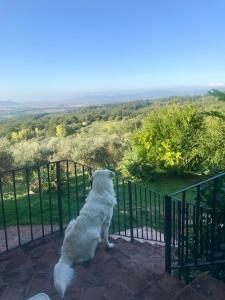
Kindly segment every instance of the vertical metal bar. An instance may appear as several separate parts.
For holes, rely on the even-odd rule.
[[[116,182],[117,198],[117,209],[118,215],[117,213],[118,223],[118,231],[120,235],[120,203],[119,190],[119,186],[118,177],[116,177]]]
[[[21,245],[20,229],[19,224],[19,217],[18,212],[17,199],[16,190],[15,175],[15,171],[13,170],[12,172],[13,186],[14,199],[15,205],[16,218],[17,226],[17,230],[19,245]]]
[[[153,192],[149,191],[149,198],[150,204],[149,202],[150,206],[150,220],[151,234],[151,241],[153,238],[153,228],[152,213],[152,193]]]
[[[165,215],[165,198],[166,197],[162,196],[163,205],[163,209],[162,214],[163,218],[162,227],[163,231],[164,231]],[[163,242],[165,242],[164,233],[164,232],[163,233]]]
[[[158,234],[157,219],[156,203],[156,194],[154,191],[154,210],[155,224],[155,240],[157,241]]]
[[[143,237],[143,212],[142,197],[142,189],[140,185],[139,189],[140,195],[140,202],[141,216],[141,225],[142,239]]]
[[[148,240],[148,215],[147,200],[147,191],[145,187],[145,193],[144,191],[145,195],[145,199],[144,197],[145,201],[145,216],[146,230],[146,237]]]
[[[124,217],[124,222],[125,232],[125,236],[127,235],[126,228],[127,230],[126,221],[126,206],[125,191],[125,187],[124,178],[122,182],[122,186],[123,192],[122,190],[123,194],[123,203]]]
[[[196,224],[196,206],[195,203],[192,207],[193,224],[192,229],[192,258],[194,262],[194,251],[193,253],[195,245],[195,240]]]
[[[202,257],[203,251],[203,210],[200,206],[200,253]]]
[[[53,227],[52,212],[52,202],[51,187],[51,182],[50,173],[49,164],[47,164],[47,171],[48,185],[48,189],[49,203],[49,207],[50,221],[51,229],[51,233],[53,233]]]
[[[165,236],[165,271],[170,274],[171,274],[171,220],[171,197],[170,197],[166,195],[165,198],[165,230],[164,228]]]
[[[6,251],[10,250],[8,248],[7,228],[6,223],[5,209],[4,204],[3,190],[2,185],[2,179],[0,176],[0,191],[1,201],[2,213],[2,217],[4,229],[5,243],[6,247]]]
[[[114,235],[115,231],[115,219],[113,216],[111,222],[112,228],[112,232]],[[115,208],[114,206],[113,210],[115,213]],[[114,216],[114,212],[113,214]]]
[[[210,241],[209,232],[209,209],[207,209],[206,214],[206,252],[207,262],[209,259],[209,239]]]
[[[85,200],[86,197],[86,189],[85,174],[84,165],[82,165],[82,171],[83,185],[83,194]]]
[[[181,236],[182,234],[181,243],[182,241],[181,246],[182,244],[181,251],[181,264],[183,267],[184,263],[184,250],[185,234],[185,212],[186,198],[185,200],[186,196],[185,190],[184,192],[183,190],[182,197],[182,229]]]
[[[75,178],[75,184],[76,192],[75,190],[76,196],[76,201],[77,215],[79,215],[79,198],[78,187],[77,172],[77,164],[76,162],[74,166]]]
[[[177,208],[178,220],[178,263],[180,267],[181,264],[181,204],[180,200],[177,204]],[[180,274],[179,275],[180,277]]]
[[[39,191],[40,207],[41,224],[42,228],[42,236],[44,236],[44,231],[43,216],[43,210],[42,195],[42,189],[41,178],[40,171],[40,167],[38,164],[38,179]]]
[[[189,244],[189,240],[188,242],[189,236],[189,205],[187,202],[186,207],[186,239],[185,248],[186,246],[185,251],[186,249],[185,254],[185,263],[188,264],[188,258],[189,248],[188,250]]]
[[[131,183],[132,182],[128,181],[128,192],[129,208],[129,214],[130,230],[130,234],[131,242],[134,242],[133,229],[133,214],[132,199],[132,188]]]
[[[173,234],[172,232],[173,240],[173,247],[175,247],[176,241],[176,237],[175,222],[176,224],[175,220],[176,222],[175,214],[175,210],[176,210],[175,206],[176,204],[174,200],[172,203],[172,218],[173,222],[172,224],[172,228]]]
[[[198,185],[197,188],[197,192],[196,213],[195,230],[195,236],[194,249],[194,253],[195,265],[197,265],[198,260],[198,256],[199,240],[199,223],[200,207],[200,185]]]
[[[136,236],[139,237],[138,226],[139,226],[138,217],[138,208],[137,193],[137,188],[135,183],[134,185],[134,190],[135,204],[135,208],[136,224]]]
[[[115,210],[115,206],[113,209],[113,216],[111,222],[112,228],[112,232],[114,235],[115,231],[115,220],[114,216]]]
[[[90,189],[92,189],[92,180],[91,177],[92,179],[92,175],[93,171],[92,168],[88,168],[88,171],[90,179]]]
[[[213,184],[213,190],[212,213],[211,236],[211,243],[210,256],[210,260],[213,261],[213,257],[215,249],[214,242],[215,244],[215,235],[216,217],[216,212],[217,196],[218,178],[215,178]]]
[[[158,216],[159,220],[158,218],[159,226],[159,231],[160,237],[159,238],[161,243],[161,202],[160,204],[161,200],[160,202],[161,198],[160,200],[160,195],[158,195],[158,200],[159,204],[158,209]]]
[[[69,162],[67,159],[66,163],[66,167],[67,179],[67,191],[68,207],[68,216],[70,222],[71,219],[71,211],[70,196],[70,185],[69,170]]]
[[[61,174],[60,161],[57,161],[56,164],[56,170],[57,188],[57,195],[58,205],[59,223],[59,228],[60,234],[63,234],[63,217],[62,204],[62,200],[61,181]]]
[[[32,220],[31,205],[30,192],[29,177],[29,171],[27,167],[25,170],[26,174],[26,179],[27,191],[28,207],[29,213],[30,229],[31,239],[33,242],[33,229]]]

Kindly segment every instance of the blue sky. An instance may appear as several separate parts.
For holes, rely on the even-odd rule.
[[[0,0],[0,100],[6,100],[29,101],[41,99],[52,100],[56,97],[63,100],[82,95],[150,89],[161,89],[188,86],[207,86],[216,85],[221,86],[225,84],[225,0],[190,0],[186,1],[176,0],[46,0]]]

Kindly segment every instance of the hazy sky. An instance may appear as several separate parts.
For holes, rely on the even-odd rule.
[[[178,86],[225,85],[225,0],[87,0],[0,0],[0,100],[21,100],[52,99],[56,97],[64,99],[78,95],[96,93],[105,93],[109,91],[164,88]]]

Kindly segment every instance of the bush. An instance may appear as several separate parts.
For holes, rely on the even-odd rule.
[[[91,166],[100,167],[105,167],[108,165],[117,165],[119,161],[121,161],[123,154],[123,144],[119,136],[115,134],[109,135],[105,133],[101,133],[101,135],[97,135],[93,138],[94,133],[82,132],[82,133],[74,137],[67,138],[60,141],[58,146],[58,150],[53,159],[61,160],[62,159],[69,159],[83,163]]]
[[[0,139],[0,172],[8,170],[12,168],[13,166],[13,158],[12,153],[9,148],[9,143],[5,138],[1,138],[3,139]]]
[[[23,165],[27,165],[43,161],[45,161],[49,160],[52,154],[52,150],[51,150],[37,141],[23,141],[21,142],[16,144],[12,146],[12,151],[14,160],[16,165],[19,166]]]
[[[220,118],[214,117],[212,120],[193,104],[182,104],[173,102],[163,107],[157,108],[151,111],[146,119],[144,119],[142,128],[134,133],[131,140],[131,151],[128,153],[123,161],[123,169],[131,175],[143,178],[148,175],[152,171],[165,171],[176,174],[182,174],[186,172],[208,173],[212,173],[216,170],[223,169],[225,165],[225,154],[223,145],[225,136],[225,121]]]

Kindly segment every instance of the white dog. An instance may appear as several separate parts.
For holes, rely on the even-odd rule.
[[[72,281],[74,271],[71,267],[73,263],[81,263],[94,257],[95,251],[98,244],[102,241],[108,249],[114,247],[114,243],[109,243],[108,238],[108,232],[113,212],[113,208],[116,204],[116,201],[112,178],[116,175],[112,171],[106,170],[98,170],[93,173],[92,178],[93,186],[86,200],[84,207],[82,208],[78,217],[70,222],[65,232],[65,235],[61,251],[61,256],[54,268],[54,284],[56,289],[63,299],[67,287]]]

